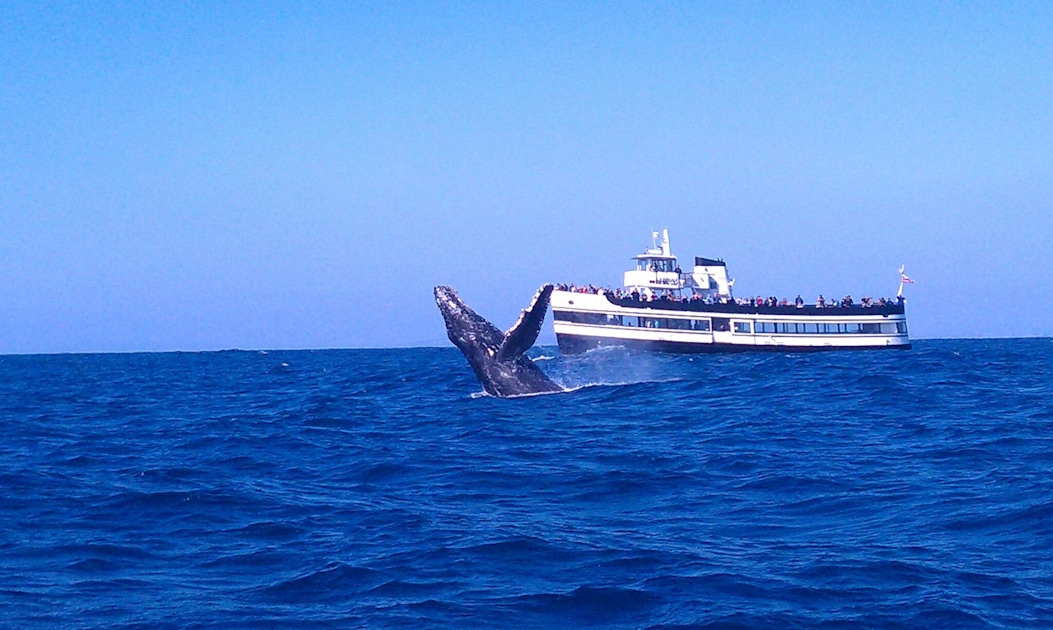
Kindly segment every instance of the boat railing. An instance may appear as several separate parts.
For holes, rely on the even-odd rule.
[[[603,293],[610,303],[619,306],[629,308],[643,308],[676,311],[706,312],[728,314],[795,315],[820,316],[875,315],[896,315],[905,313],[905,305],[901,303],[876,304],[865,306],[860,304],[827,306],[807,305],[743,305],[735,303],[710,303],[700,300],[680,300],[665,298],[659,298],[651,300],[635,299],[630,296],[616,297],[610,293]]]

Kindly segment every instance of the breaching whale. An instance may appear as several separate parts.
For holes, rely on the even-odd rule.
[[[546,376],[524,353],[533,345],[541,329],[548,307],[553,285],[545,284],[537,291],[529,307],[522,312],[518,320],[505,334],[465,304],[454,289],[448,286],[438,286],[433,289],[437,305],[444,318],[449,339],[461,350],[487,393],[496,397],[506,397],[537,393],[558,392],[564,390]]]

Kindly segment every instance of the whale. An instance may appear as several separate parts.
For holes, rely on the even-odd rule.
[[[491,323],[466,305],[454,289],[448,286],[436,286],[434,290],[435,300],[444,319],[448,338],[464,355],[485,391],[492,396],[502,398],[542,393],[560,392],[565,390],[553,381],[525,354],[537,339],[544,321],[553,289],[553,284],[545,284],[537,291],[528,307],[522,311],[519,318],[507,332],[502,332]]]

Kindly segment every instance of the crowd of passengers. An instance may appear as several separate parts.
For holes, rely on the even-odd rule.
[[[603,288],[590,285],[577,286],[573,284],[557,284],[558,290],[587,294],[611,295],[616,299],[643,302],[665,302],[723,304],[734,304],[742,306],[753,306],[784,307],[795,306],[802,309],[805,305],[805,300],[798,294],[792,303],[786,298],[766,297],[734,298],[727,296],[703,296],[696,294],[690,296],[678,297],[671,291],[662,291],[657,294],[646,290],[642,293],[635,289],[631,292],[618,289]],[[815,303],[816,308],[849,308],[857,305],[852,297],[847,295],[839,300],[834,299],[828,300],[820,293]],[[868,296],[863,296],[858,305],[865,308],[874,307],[881,307],[904,304],[902,295],[894,299],[881,297],[876,300]]]

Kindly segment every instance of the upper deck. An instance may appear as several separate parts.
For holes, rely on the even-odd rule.
[[[710,303],[695,299],[672,299],[666,296],[651,300],[645,300],[629,296],[617,297],[610,293],[603,293],[604,297],[611,304],[627,308],[640,308],[673,311],[747,315],[816,316],[828,317],[832,316],[857,317],[863,315],[903,315],[905,311],[904,303],[876,303],[865,306],[861,304],[843,305],[839,304],[822,306],[814,305],[772,305],[740,304],[733,302],[722,303],[718,302]]]

